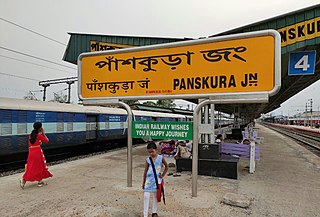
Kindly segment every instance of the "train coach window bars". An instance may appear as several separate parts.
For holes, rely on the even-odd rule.
[[[1,126],[1,135],[12,135],[12,124],[10,123],[2,123]]]

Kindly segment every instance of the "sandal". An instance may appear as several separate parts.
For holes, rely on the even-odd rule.
[[[26,183],[26,179],[25,181],[22,177],[22,179],[20,179],[20,186],[23,190]]]
[[[46,185],[46,183],[42,181],[39,181],[37,185],[38,187],[42,187],[42,186]]]

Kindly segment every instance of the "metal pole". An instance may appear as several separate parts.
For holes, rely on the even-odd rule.
[[[125,103],[121,102],[118,102],[119,105],[123,106],[126,110],[128,114],[127,135],[127,156],[127,187],[132,187],[132,124],[133,114],[131,109],[130,106]]]
[[[233,99],[222,99],[224,100],[218,99],[208,99],[201,102],[199,102],[198,106],[197,104],[193,113],[193,142],[192,163],[192,197],[197,197],[197,186],[198,166],[198,154],[199,134],[199,113],[201,109],[204,105],[210,104],[233,103],[236,101]],[[248,102],[257,103],[263,103],[267,102],[267,97],[265,98],[264,99],[261,95],[260,99],[259,97],[250,99],[251,98],[245,99],[237,99],[237,102],[242,103],[250,103]]]
[[[68,86],[68,98],[67,103],[70,103],[71,95],[71,84],[75,83],[73,82],[75,81],[69,81],[67,82]]]
[[[46,86],[44,86],[43,97],[43,101],[47,100],[46,99]]]
[[[198,154],[199,134],[199,113],[201,109],[203,106],[215,102],[212,100],[205,100],[196,105],[195,109],[193,113],[193,141],[192,164],[192,197],[197,197],[197,185],[198,167]]]
[[[204,124],[209,124],[209,106],[207,106],[209,105],[205,106],[204,111]],[[205,137],[204,139],[204,143],[209,143],[209,138],[210,134],[205,134],[204,137]]]
[[[120,102],[119,99],[115,99],[117,100],[100,100],[102,101],[96,100],[93,101],[89,100],[85,100],[83,101],[85,105],[115,105],[124,107],[126,109],[128,117],[127,124],[127,136],[128,134],[127,141],[127,187],[132,187],[132,128],[133,114],[131,109],[130,106],[123,102]]]
[[[215,142],[215,109],[214,104],[211,104],[210,107],[211,107],[210,112],[211,110],[211,124],[213,129],[213,133],[211,135],[210,133],[210,138],[211,144],[214,144]]]
[[[313,126],[312,117],[313,103],[312,99],[310,99],[310,109],[311,117],[310,126],[312,129]]]
[[[47,100],[46,99],[46,88],[51,85],[47,84],[44,84],[42,85],[44,88],[44,89],[43,93],[44,91],[43,96],[43,101]]]

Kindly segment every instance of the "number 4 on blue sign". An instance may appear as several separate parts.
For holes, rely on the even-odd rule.
[[[288,71],[288,75],[310,75],[314,74],[315,64],[315,56],[316,52],[314,51],[303,51],[299,52],[294,52],[290,53],[289,64]]]
[[[294,67],[296,68],[294,69],[302,69],[303,71],[307,71],[308,69],[309,67],[310,69],[310,64],[308,64],[308,55],[303,55],[301,59],[296,63]]]

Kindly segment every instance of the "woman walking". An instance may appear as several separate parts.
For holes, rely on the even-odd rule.
[[[33,125],[34,128],[30,135],[28,139],[29,153],[27,161],[26,171],[23,176],[24,177],[20,180],[20,184],[21,188],[24,188],[26,182],[28,181],[32,182],[37,181],[38,183],[38,187],[40,187],[44,185],[45,184],[42,180],[46,178],[54,176],[48,171],[48,170],[45,158],[43,152],[41,148],[42,143],[47,143],[50,141],[49,140],[45,134],[44,130],[42,127],[42,123],[36,121]]]

